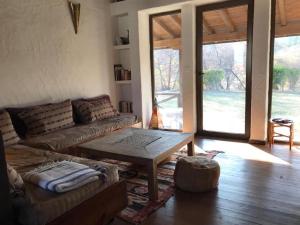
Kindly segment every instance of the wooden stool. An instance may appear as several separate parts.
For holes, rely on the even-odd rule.
[[[274,143],[274,138],[277,137],[285,137],[289,139],[289,149],[291,150],[293,145],[294,135],[294,124],[293,122],[289,123],[281,123],[275,122],[271,120],[270,119],[268,126],[269,124],[269,132],[268,136],[269,140],[269,145],[271,148]],[[283,134],[284,133],[275,132],[275,128],[283,128],[285,127],[289,129],[289,135]]]

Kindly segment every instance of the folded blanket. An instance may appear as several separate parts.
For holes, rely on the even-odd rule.
[[[80,187],[88,183],[98,180],[102,172],[91,168],[85,165],[80,164],[75,162],[67,161],[61,161],[59,162],[55,162],[42,166],[31,171],[26,173],[23,178],[26,181],[37,185],[44,189],[54,192],[60,193],[69,191]]]

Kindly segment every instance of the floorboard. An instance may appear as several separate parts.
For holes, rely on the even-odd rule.
[[[197,194],[190,193],[177,190],[174,197],[169,200],[166,205],[151,215],[148,220],[143,224],[148,225],[236,225],[300,225],[300,147],[296,147],[290,152],[287,145],[274,145],[273,150],[267,146],[253,145],[231,141],[226,141],[197,138],[196,143],[197,147],[206,150],[220,150],[226,153],[220,154],[215,158],[220,164],[221,168],[221,173],[220,182],[218,190],[210,192]],[[112,225],[126,225],[126,223],[116,219]]]

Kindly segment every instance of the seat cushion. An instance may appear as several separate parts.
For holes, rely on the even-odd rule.
[[[4,145],[5,146],[13,145],[18,143],[20,139],[19,138],[13,126],[10,116],[8,112],[4,110],[0,110],[0,130],[2,134]]]
[[[66,100],[66,101],[58,103],[49,104],[31,107],[25,109],[18,114],[19,118],[23,120],[27,128],[27,135],[38,135],[51,132],[60,129],[69,127],[74,126],[73,116],[72,105],[70,100]]]
[[[19,210],[19,218],[22,222],[22,224],[34,224],[39,225],[48,223],[90,198],[119,180],[118,171],[116,166],[102,162],[95,161],[51,152],[32,148],[20,145],[17,145],[6,149],[6,158],[9,164],[17,170],[22,176],[27,172],[39,166],[52,161],[63,160],[70,160],[90,166],[95,166],[95,165],[103,167],[106,171],[107,179],[105,183],[101,180],[90,183],[78,189],[61,194],[50,192],[32,184],[25,182],[26,195],[26,199],[20,200],[16,203]]]
[[[66,129],[59,130],[51,133],[30,138],[25,139],[22,143],[29,146],[59,152],[63,152],[69,148],[101,136],[105,135],[118,129],[128,127],[136,123],[136,117],[132,115],[121,115],[119,116],[113,117],[103,120],[98,120],[90,124],[80,125]]]

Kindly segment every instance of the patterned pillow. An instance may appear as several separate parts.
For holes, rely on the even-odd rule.
[[[80,121],[80,122],[84,123],[88,123],[92,122],[96,120],[96,115],[94,112],[94,108],[93,104],[90,103],[86,101],[80,100],[76,101],[74,101],[73,104],[75,111],[77,116]]]
[[[74,107],[77,115],[80,121],[84,123],[91,122],[96,120],[100,120],[117,116],[119,115],[118,111],[115,109],[111,103],[110,99],[108,95],[105,95],[93,98],[74,101],[73,102]]]
[[[70,100],[66,100],[66,101],[58,103],[44,105],[32,107],[24,110],[17,115],[23,120],[26,125],[27,129],[27,135],[31,136],[32,135],[38,135],[46,133],[60,129],[69,127],[74,126],[73,116],[72,105]]]
[[[14,128],[9,114],[7,111],[1,110],[0,113],[0,130],[2,134],[4,145],[6,147],[10,145],[12,145],[17,144],[20,139],[19,138]]]
[[[17,171],[12,167],[8,164],[7,165],[7,172],[9,180],[10,185],[12,190],[23,190],[24,188],[24,183],[22,178],[18,172],[17,174]]]
[[[98,120],[114,117],[119,115],[118,111],[114,108],[110,100],[110,98],[108,95],[105,95],[97,97],[85,100],[95,106],[94,111]]]

